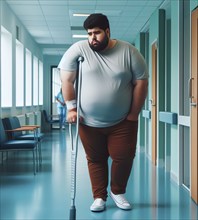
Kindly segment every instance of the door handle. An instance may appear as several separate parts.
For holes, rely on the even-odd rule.
[[[156,106],[156,105],[153,99],[149,99],[149,100],[151,104],[151,106]]]
[[[197,106],[197,103],[196,102],[192,102],[193,97],[194,98],[192,90],[192,82],[194,79],[195,78],[190,78],[188,83],[189,85],[189,98],[191,99],[190,106],[195,107]]]
[[[189,104],[193,107],[196,107],[197,105],[197,103],[190,102],[192,103]]]
[[[189,98],[190,98],[194,97],[192,95],[192,82],[193,78],[190,78],[188,82],[188,90],[189,88],[188,92]]]

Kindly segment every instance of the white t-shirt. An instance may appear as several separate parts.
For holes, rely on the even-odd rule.
[[[147,79],[148,77],[147,66],[142,56],[136,48],[129,43],[118,40],[113,48],[100,52],[95,52],[90,48],[87,40],[81,41],[74,44],[66,51],[61,60],[58,67],[59,68],[70,72],[76,70],[77,66],[77,61],[80,56],[84,57],[84,60],[82,64],[82,73],[81,96],[81,116],[84,118],[83,123],[89,126],[96,127],[106,127],[114,125],[125,119],[128,113],[129,113],[132,100],[133,81],[137,79]]]

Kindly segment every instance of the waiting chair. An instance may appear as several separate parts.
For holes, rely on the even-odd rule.
[[[15,116],[12,117],[4,118],[3,121],[4,126],[7,131],[8,136],[12,139],[23,140],[34,140],[38,142],[39,159],[40,165],[42,161],[42,154],[41,147],[41,143],[44,137],[44,134],[39,132],[38,131],[39,126],[35,125],[27,125],[21,126],[19,119]],[[24,131],[31,131],[34,133],[28,134],[23,134]],[[25,130],[21,129],[21,130],[17,128],[26,128]],[[19,130],[14,130],[17,129]],[[28,128],[29,126],[29,130]],[[9,131],[10,129],[10,133]]]
[[[0,152],[4,152],[17,151],[31,151],[33,155],[33,165],[34,175],[36,175],[37,165],[38,167],[37,158],[37,141],[35,140],[8,140],[5,130],[2,120],[1,118],[0,120]]]
[[[43,115],[46,123],[50,124],[53,125],[51,124],[55,124],[59,123],[59,116],[57,115],[48,115],[46,111],[47,110],[43,110]]]

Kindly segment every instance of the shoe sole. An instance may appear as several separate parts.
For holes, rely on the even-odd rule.
[[[94,209],[95,208],[91,208],[89,209],[93,212],[101,212],[105,210],[106,208],[106,206],[103,207]]]

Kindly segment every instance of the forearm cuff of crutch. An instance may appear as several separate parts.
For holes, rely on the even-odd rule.
[[[75,109],[77,107],[77,103],[75,99],[73,100],[66,101],[67,110],[70,111],[68,110]]]

